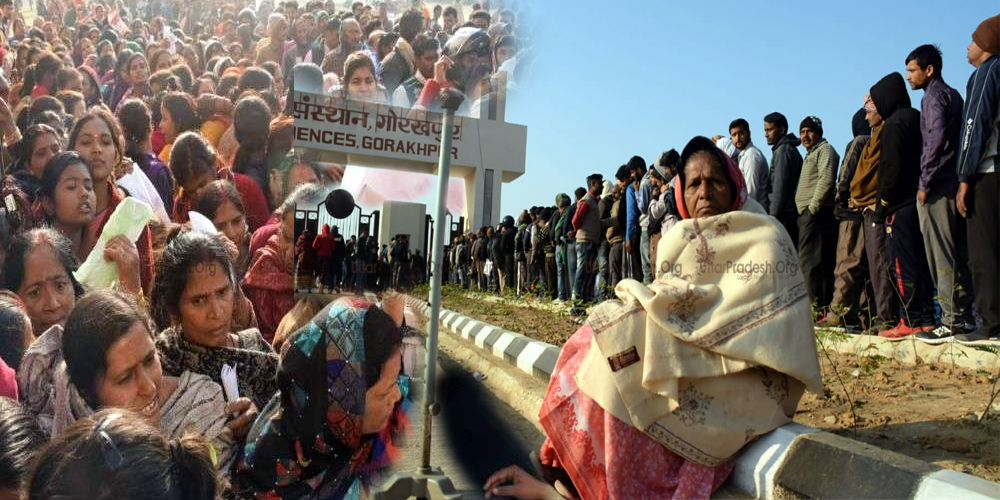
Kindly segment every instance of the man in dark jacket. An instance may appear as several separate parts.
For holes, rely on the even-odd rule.
[[[514,283],[516,268],[515,262],[516,252],[516,242],[517,230],[513,217],[509,216],[505,216],[503,223],[504,228],[502,238],[502,247],[503,267],[505,278],[505,287],[514,287]]]
[[[845,150],[839,178],[835,188],[835,204],[834,213],[839,222],[839,232],[837,243],[833,298],[825,318],[820,321],[820,326],[847,326],[855,324],[854,320],[862,313],[860,306],[864,304],[862,293],[866,288],[869,274],[866,256],[864,230],[864,218],[860,210],[851,208],[850,199],[850,187],[864,148],[871,138],[871,129],[866,120],[864,108],[857,110],[852,120],[852,130],[854,137]]]
[[[391,96],[399,85],[413,75],[416,67],[415,56],[412,45],[416,37],[420,32],[423,26],[423,18],[421,13],[413,8],[403,13],[398,23],[400,38],[397,42],[396,49],[386,57],[380,66],[380,81]]]
[[[564,193],[560,193],[556,198],[556,204],[559,211],[552,216],[555,221],[555,225],[551,233],[551,237],[556,247],[556,258],[557,280],[556,287],[559,301],[565,301],[567,297],[567,257],[566,246],[563,236],[565,232],[564,227],[568,222],[566,215],[571,204],[569,196]]]
[[[769,200],[769,213],[779,221],[787,230],[794,244],[798,247],[798,214],[795,203],[795,196],[802,167],[803,159],[797,148],[800,144],[799,138],[794,134],[788,132],[788,123],[786,118],[782,113],[775,112],[765,116],[764,123],[765,137],[768,145],[772,147],[772,158],[770,168],[770,176],[772,183],[772,189]]]
[[[962,123],[966,124],[958,160],[958,175],[959,185],[956,203],[959,213],[968,220],[969,265],[971,269],[977,309],[983,321],[974,333],[955,336],[956,340],[965,345],[976,345],[996,340],[1000,334],[1000,267],[1000,215],[997,208],[997,200],[1000,195],[1000,154],[997,149],[1000,139],[996,125],[1000,111],[1000,29],[1000,14],[983,21],[972,35],[973,41],[968,47],[968,60],[976,69],[968,81]]]
[[[885,121],[881,134],[881,148],[879,161],[875,216],[886,221],[891,266],[900,293],[904,314],[898,326],[878,333],[882,337],[895,341],[920,332],[934,329],[933,279],[930,275],[915,205],[920,177],[920,159],[922,152],[922,137],[920,129],[920,113],[912,107],[903,78],[899,73],[890,73],[871,88],[870,95],[875,108]]]
[[[344,239],[337,226],[333,226],[332,233],[334,240],[334,248],[331,261],[332,283],[338,293],[340,292],[344,273],[344,259],[346,255],[346,247]]]
[[[940,50],[932,45],[922,45],[911,52],[906,60],[907,78],[913,90],[925,90],[921,102],[921,131],[923,142],[921,169],[916,206],[930,272],[937,290],[941,312],[941,326],[932,331],[915,334],[917,339],[933,344],[938,344],[950,341],[953,335],[973,330],[976,324],[971,309],[973,299],[971,278],[968,266],[965,220],[958,215],[955,199],[958,187],[957,160],[962,122],[963,100],[958,91],[946,84],[942,76],[942,59]],[[956,240],[964,243],[956,246]]]

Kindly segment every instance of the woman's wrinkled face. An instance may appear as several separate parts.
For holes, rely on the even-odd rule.
[[[102,408],[121,408],[137,412],[154,423],[159,421],[162,399],[160,395],[163,379],[161,366],[151,334],[143,323],[137,322],[129,328],[128,332],[113,343],[106,353],[106,367],[104,375],[97,380],[95,392]]]
[[[48,161],[61,151],[61,145],[59,139],[56,135],[49,133],[44,133],[35,139],[29,163],[29,168],[31,172],[35,177],[40,179],[44,171],[44,168]]]
[[[385,428],[392,414],[394,406],[401,398],[401,393],[398,384],[398,379],[401,369],[402,360],[400,351],[398,347],[382,367],[379,380],[376,384],[366,391],[365,398],[365,411],[363,417],[362,432],[366,434],[374,434]]]
[[[26,255],[24,266],[24,277],[20,287],[16,292],[24,303],[32,324],[33,330],[40,335],[54,324],[63,325],[75,303],[75,294],[71,279],[63,264],[59,261],[56,251],[51,246],[43,244],[37,246]]]
[[[238,208],[235,204],[227,200],[219,207],[213,220],[216,229],[225,234],[227,238],[239,246],[245,241],[248,233],[248,228],[244,214]]]
[[[82,227],[93,221],[95,214],[96,199],[93,182],[86,165],[82,163],[74,163],[65,169],[57,182],[52,205],[53,217],[62,225],[73,227]]]
[[[684,201],[691,218],[708,217],[721,214],[730,211],[733,204],[734,195],[732,186],[723,170],[723,166],[719,165],[720,159],[705,150],[694,154],[688,161],[685,171]]]
[[[92,170],[92,175],[95,185],[103,184],[112,176],[114,168],[118,163],[120,159],[111,131],[103,119],[99,118],[94,118],[85,122],[81,127],[75,143],[72,145],[72,149],[88,160]]]
[[[357,100],[367,100],[371,99],[375,96],[376,84],[374,76],[369,67],[363,67],[354,71],[347,83],[348,93],[349,98]]]
[[[179,321],[184,336],[189,342],[208,347],[221,347],[226,345],[229,337],[234,303],[234,294],[233,285],[226,270],[220,262],[211,261],[194,264],[189,270],[186,286],[180,297],[179,310]]]

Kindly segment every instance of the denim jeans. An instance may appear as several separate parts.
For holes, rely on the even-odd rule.
[[[606,294],[604,288],[609,285],[609,259],[611,246],[606,240],[598,247],[598,263],[599,269],[596,278],[594,298],[599,302],[603,301]]]
[[[646,229],[641,230],[640,248],[643,279],[643,283],[651,283],[653,280],[652,267],[651,269],[650,256],[651,242],[650,235]]]
[[[576,242],[577,262],[576,282],[574,288],[574,300],[578,299],[586,301],[591,298],[591,294],[586,292],[593,289],[593,279],[596,274],[597,248],[597,244],[590,242]]]
[[[578,290],[576,287],[577,265],[577,256],[576,241],[566,244],[567,252],[567,269],[566,273],[567,277],[567,296],[574,297],[578,294]]]
[[[560,256],[566,251],[566,247],[563,245],[559,245],[556,247],[557,287],[557,296],[560,301],[565,301],[567,297],[567,289],[566,285],[567,275],[567,266],[564,261]]]

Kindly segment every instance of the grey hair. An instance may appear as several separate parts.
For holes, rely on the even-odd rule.
[[[282,219],[294,210],[297,204],[301,204],[313,208],[325,199],[327,189],[323,185],[315,183],[309,183],[298,186],[288,195],[283,203],[279,206],[278,210],[279,214]]]

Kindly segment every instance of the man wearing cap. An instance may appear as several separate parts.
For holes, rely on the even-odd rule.
[[[940,300],[941,326],[933,331],[917,333],[917,339],[934,344],[950,341],[953,335],[974,329],[975,323],[971,308],[973,299],[971,278],[967,263],[966,221],[958,215],[955,200],[958,185],[957,174],[957,160],[961,131],[963,100],[960,94],[945,82],[942,75],[942,59],[940,50],[935,45],[922,45],[913,50],[906,58],[907,79],[913,90],[925,90],[921,102],[920,126],[923,143],[921,166],[916,208],[930,272]]]
[[[836,251],[837,223],[833,212],[834,198],[834,182],[840,159],[839,155],[823,136],[822,122],[818,117],[808,116],[800,124],[800,141],[807,151],[802,167],[794,202],[798,213],[799,255],[809,297],[814,304],[821,306],[831,301]]]
[[[744,177],[748,191],[748,195],[759,203],[764,209],[768,211],[771,186],[767,162],[761,151],[752,144],[749,124],[743,117],[732,121],[729,127],[732,143],[738,151],[738,165]]]
[[[969,265],[971,269],[976,305],[983,322],[975,332],[965,335],[957,335],[956,340],[969,346],[997,340],[1000,335],[1000,264],[1000,215],[996,204],[1000,193],[1000,155],[998,151],[998,123],[1000,113],[1000,14],[983,21],[972,35],[973,41],[968,47],[968,60],[976,69],[969,79],[962,122],[965,128],[958,157],[958,175],[959,185],[956,201],[958,212],[968,220]]]

